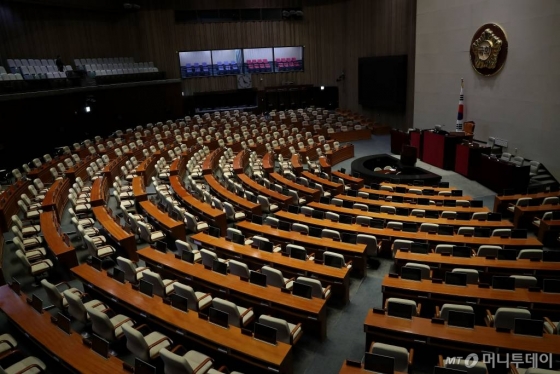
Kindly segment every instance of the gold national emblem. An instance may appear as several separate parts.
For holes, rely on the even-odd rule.
[[[495,74],[500,71],[504,64],[507,56],[507,40],[504,32],[499,25],[491,24],[487,24],[479,28],[475,34],[471,43],[470,54],[472,66],[479,74],[490,76]]]

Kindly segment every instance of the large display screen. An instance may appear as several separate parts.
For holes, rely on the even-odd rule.
[[[211,50],[212,60],[212,75],[216,76],[238,74],[241,72],[241,68],[243,63],[243,57],[241,49],[232,49],[228,50]]]
[[[244,72],[249,74],[256,73],[268,73],[273,72],[272,64],[273,60],[273,48],[252,48],[250,49],[243,49],[244,61]]]
[[[273,47],[274,59],[274,72],[299,71],[303,71],[303,47]]]
[[[201,51],[179,52],[179,56],[181,71],[181,78],[197,77],[210,76],[212,67],[212,59],[211,50]]]

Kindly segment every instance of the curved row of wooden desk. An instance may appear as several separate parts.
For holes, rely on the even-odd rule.
[[[384,205],[393,206],[396,208],[419,209],[423,209],[443,211],[452,210],[458,212],[468,212],[472,213],[477,212],[489,212],[488,208],[484,207],[448,207],[441,205],[422,205],[410,203],[396,203],[391,201],[370,199],[366,198],[349,196],[340,194],[333,197],[343,200],[350,201],[354,203],[361,203],[367,205],[373,205],[380,206]],[[431,199],[433,196],[428,197]],[[418,198],[418,195],[415,196]]]

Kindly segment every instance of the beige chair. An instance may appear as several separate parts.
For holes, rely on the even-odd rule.
[[[331,251],[326,251],[324,252],[323,253],[323,260],[325,263],[325,259],[330,256],[331,257],[339,258],[342,265],[342,267],[347,267],[345,268],[351,269],[352,267],[352,261],[348,261],[348,263],[345,262],[344,257],[344,256],[338,253],[330,252]]]
[[[477,253],[477,257],[494,257],[496,258],[500,249],[503,249],[499,246],[491,245],[481,245],[478,250]]]
[[[533,276],[515,275],[510,275],[510,277],[515,279],[515,288],[525,288],[536,287],[537,285],[537,278]]]
[[[88,313],[86,308],[92,308],[102,312],[108,308],[104,303],[98,300],[91,300],[84,303],[81,295],[70,290],[66,290],[62,292],[64,297],[67,302],[68,306],[67,310],[69,315],[76,320],[86,325],[90,323],[90,317]],[[90,334],[87,332],[83,332],[81,336],[87,338]]]
[[[177,280],[163,279],[161,278],[160,274],[151,271],[151,270],[147,270],[143,272],[143,280],[147,281],[153,285],[153,293],[161,297],[166,297],[174,291],[174,284],[178,282]]]
[[[193,350],[187,352],[182,355],[176,354],[180,349],[184,351],[185,350],[182,346],[178,346],[171,350],[163,347],[159,352],[164,364],[164,370],[165,374],[199,374],[212,373],[212,368],[213,362],[211,358],[197,351]]]
[[[127,348],[135,357],[145,361],[151,361],[158,357],[160,350],[169,346],[172,344],[172,340],[168,337],[156,331],[150,331],[146,324],[137,327],[133,327],[123,323],[122,328],[127,340]],[[139,330],[144,330],[145,335]]]
[[[240,277],[249,278],[250,274],[249,268],[246,264],[236,260],[231,259],[229,262],[229,268],[230,274],[235,275]]]
[[[405,348],[397,346],[376,342],[372,342],[369,349],[369,352],[375,354],[392,357],[394,358],[394,371],[397,372],[404,373],[408,372],[410,366],[412,366],[413,360],[413,356],[414,350],[410,348],[410,352]]]
[[[454,268],[453,270],[452,268],[452,273],[461,273],[466,274],[467,278],[467,284],[478,284],[479,279],[479,275],[478,270],[474,269],[462,268]]]
[[[267,277],[267,285],[275,287],[291,289],[293,288],[293,284],[294,278],[284,278],[282,273],[280,270],[273,268],[269,266],[263,266],[261,269],[261,273]]]
[[[255,316],[252,307],[247,308],[241,307],[229,301],[219,298],[214,298],[212,301],[212,306],[217,309],[224,312],[229,314],[229,324],[240,328],[245,327],[252,322]]]
[[[295,280],[299,283],[305,284],[312,287],[312,297],[328,300],[331,295],[331,285],[327,285],[329,286],[323,288],[320,280],[308,277],[300,277]]]
[[[10,334],[6,333],[5,333],[1,335],[0,336],[0,356],[2,356],[6,353],[13,350],[17,347],[18,343],[17,342]]]
[[[356,240],[356,244],[366,244],[366,255],[370,257],[374,257],[378,255],[378,252],[381,251],[382,246],[382,242],[377,240],[376,236],[365,234],[357,234]]]
[[[518,308],[502,307],[497,309],[496,313],[493,315],[490,310],[486,310],[485,322],[488,327],[493,327],[512,330],[514,326],[515,319],[521,318],[522,319],[531,319],[531,313],[529,310]]]
[[[203,265],[208,268],[212,268],[214,259],[224,263],[229,264],[229,260],[221,259],[212,251],[207,249],[201,249],[200,251],[202,262]]]
[[[519,198],[516,202],[515,204],[509,204],[509,206],[507,208],[508,211],[512,213],[514,212],[515,208],[515,206],[525,207],[529,206],[530,203],[532,199],[533,198],[527,197],[523,198]]]
[[[119,267],[125,274],[125,279],[134,284],[138,282],[143,277],[143,273],[149,269],[146,267],[137,266],[136,264],[129,259],[121,256],[117,257],[117,263]]]
[[[103,311],[98,310],[94,308],[86,306],[86,310],[92,323],[92,331],[99,336],[111,343],[116,341],[121,338],[124,334],[122,327],[125,324],[132,326],[134,325],[134,321],[130,318],[121,314],[117,314],[110,317],[107,313],[110,309]]]
[[[340,233],[338,231],[329,229],[323,229],[321,233],[321,238],[326,238],[338,241],[342,240],[341,239]]]
[[[5,354],[2,358],[13,364],[9,366],[0,368],[2,373],[11,374],[30,374],[43,373],[47,372],[47,366],[39,358],[32,356],[28,356],[18,361],[17,361],[20,355],[23,356],[21,351],[17,350],[13,350]]]
[[[47,272],[53,267],[52,261],[48,259],[42,259],[34,262],[30,262],[22,251],[18,249],[16,251],[16,255],[20,260],[29,274],[34,277],[35,281],[36,282],[38,281],[38,277]],[[37,284],[37,283],[34,283],[34,287]]]
[[[191,287],[181,283],[177,282],[173,284],[174,290],[177,295],[187,298],[188,309],[190,309],[198,312],[205,309],[210,306],[212,302],[212,298],[210,293],[205,293],[196,291]]]
[[[276,335],[277,341],[292,345],[296,344],[302,336],[303,334],[301,323],[299,323],[296,325],[288,323],[287,321],[282,319],[273,317],[266,315],[261,315],[259,318],[259,323],[276,329]]]
[[[542,260],[543,256],[543,250],[539,249],[521,249],[518,254],[517,259],[538,259]]]
[[[470,306],[457,304],[446,304],[448,303],[441,305],[441,309],[440,307],[436,305],[435,310],[436,308],[435,316],[436,318],[440,318],[446,321],[448,320],[449,312],[452,311],[462,312],[469,313],[474,313],[474,309]]]
[[[419,269],[421,272],[421,278],[424,279],[431,279],[431,270],[429,266],[425,264],[416,263],[410,262],[409,262],[404,265],[404,267],[415,269]]]
[[[180,240],[176,240],[175,243],[177,248],[180,252],[178,253],[182,253],[183,251],[192,252],[194,255],[194,262],[197,263],[201,261],[201,255],[199,250],[193,249],[190,243]]]
[[[418,305],[415,301],[406,299],[392,297],[387,299],[386,299],[385,303],[384,308],[387,311],[391,303],[394,303],[409,306],[411,307],[411,317],[415,316],[419,316],[421,311],[421,305],[419,302]]]
[[[68,302],[65,297],[63,293],[57,288],[64,285],[67,289],[65,290],[80,297],[84,297],[84,293],[80,290],[76,288],[70,286],[68,282],[63,282],[56,284],[51,284],[48,280],[44,279],[40,281],[45,291],[50,302],[60,311],[64,311],[68,306]]]
[[[141,221],[137,221],[139,230],[139,235],[141,239],[149,243],[153,243],[157,241],[163,240],[166,238],[165,234],[161,231],[150,231],[149,227],[143,222]]]

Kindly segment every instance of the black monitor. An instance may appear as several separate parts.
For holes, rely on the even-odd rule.
[[[310,226],[309,229],[309,236],[317,237],[321,237],[322,229],[319,227]]]
[[[268,252],[273,252],[274,245],[272,242],[268,241],[261,240],[260,242],[259,240],[259,250],[265,251]]]
[[[484,228],[478,227],[474,229],[474,237],[490,237],[491,235],[491,229],[489,228]]]
[[[92,256],[91,261],[91,266],[95,269],[99,271],[103,270],[102,269],[102,259],[98,257],[94,256]]]
[[[369,207],[368,208],[369,212],[374,213],[380,213],[381,207],[378,205],[371,204],[367,206]]]
[[[459,257],[470,258],[472,254],[472,251],[470,247],[466,246],[453,246],[452,251],[452,256],[457,257]]]
[[[500,260],[516,260],[517,258],[517,250],[513,249],[499,249],[498,252],[497,258]]]
[[[220,237],[221,233],[220,234],[220,229],[216,227],[210,226],[209,226],[208,230],[208,234],[211,236],[216,237]]]
[[[461,190],[451,190],[451,195],[454,196],[461,196],[463,195],[463,191]]]
[[[420,205],[429,205],[430,203],[429,204],[429,199],[425,198],[418,198],[417,200],[417,204]]]
[[[223,275],[226,275],[227,273],[227,264],[218,260],[214,259],[212,263],[212,270]]]
[[[403,222],[403,231],[410,232],[418,232],[418,224],[413,222]]]
[[[278,228],[279,230],[290,231],[291,225],[290,223],[286,221],[280,220],[278,226]]]
[[[104,358],[109,358],[110,354],[109,355],[110,350],[108,341],[95,334],[91,334],[91,347],[93,351],[100,355]]]
[[[527,190],[527,194],[536,194],[542,191],[542,187],[538,186],[534,186],[532,187],[528,187]]]
[[[182,250],[181,253],[181,259],[186,262],[193,264],[194,264],[195,258],[194,253],[190,251],[186,250]]]
[[[472,213],[468,212],[457,212],[456,219],[459,220],[470,220],[472,217]]]
[[[515,279],[511,277],[507,276],[493,276],[492,279],[492,288],[496,289],[507,290],[515,290]]]
[[[464,328],[473,329],[475,324],[475,317],[474,313],[470,312],[466,312],[450,310],[448,316],[448,326],[460,327]]]
[[[112,276],[113,278],[121,283],[125,283],[125,274],[123,270],[122,270],[118,267],[114,267],[113,270]]]
[[[235,233],[233,233],[232,236],[232,242],[233,242],[240,245],[245,245],[245,237],[246,236]]]
[[[209,310],[209,322],[217,325],[224,328],[228,328],[229,326],[229,314],[225,312],[212,307],[210,307]]]
[[[391,199],[392,202],[395,203],[402,203],[404,202],[404,198],[401,196],[397,196],[393,195]]]
[[[403,216],[408,216],[409,214],[409,209],[405,208],[397,207],[396,210],[396,215]],[[394,197],[393,200],[394,202]]]
[[[465,370],[452,369],[450,368],[436,366],[434,369],[433,374],[467,374],[467,371]]]
[[[357,190],[353,190],[351,189],[347,191],[347,196],[356,197],[358,196],[358,192]]]
[[[288,212],[291,213],[295,214],[299,214],[299,210],[300,210],[299,206],[293,205],[289,205],[288,208]]]
[[[56,317],[57,321],[57,326],[63,331],[68,334],[71,334],[72,329],[71,328],[71,323],[70,318],[66,316],[60,312],[58,312]]]
[[[188,299],[175,293],[170,294],[171,303],[172,307],[173,307],[180,310],[184,312],[188,312]]]
[[[289,190],[289,189],[284,187],[283,189],[282,187],[282,195],[288,196],[290,195]]]
[[[438,228],[438,235],[453,235],[454,233],[454,227],[450,225],[439,225]]]
[[[514,321],[514,334],[541,337],[543,336],[543,324],[544,324],[543,320],[516,318]]]
[[[138,358],[135,358],[134,374],[156,374],[156,367]]]
[[[172,210],[169,214],[171,219],[175,220],[176,221],[182,221],[180,214],[176,211]]]
[[[426,243],[413,242],[412,244],[411,242],[411,247],[410,249],[411,253],[426,254],[430,253],[429,252],[429,245]]]
[[[321,197],[320,198],[320,203],[325,204],[329,204],[331,203],[331,199],[329,197],[325,197],[323,196]]]
[[[471,200],[470,202],[470,206],[474,208],[482,208],[483,206],[483,201],[481,200]]]
[[[374,200],[379,200],[379,194],[371,193],[369,193],[369,199]]]
[[[381,219],[371,219],[370,222],[370,227],[378,229],[384,229],[385,223],[385,221]]]
[[[435,219],[439,219],[439,211],[433,210],[426,210],[425,213],[425,218]]]
[[[413,180],[413,186],[424,186],[424,180]]]
[[[356,244],[357,238],[357,234],[349,233],[344,232],[343,234],[342,232],[341,238],[342,242],[350,243],[352,244]]]
[[[334,256],[324,256],[324,265],[333,267],[337,268],[341,268],[342,266],[342,260],[340,257]]]
[[[438,187],[443,188],[449,188],[449,182],[439,182],[438,185]]]
[[[343,200],[343,208],[353,209],[353,204],[355,203],[351,202],[353,201]]]
[[[546,250],[544,251],[543,252],[543,261],[552,262],[560,262],[560,251],[556,250]]]
[[[525,229],[512,229],[511,232],[511,238],[514,239],[527,239],[527,230]]]
[[[454,272],[449,272],[449,271],[445,273],[445,284],[453,285],[458,286],[466,286],[467,284],[467,275],[466,273]]]
[[[502,220],[502,216],[501,213],[494,213],[490,212],[488,213],[487,214],[487,220],[490,221],[500,221]]]
[[[140,293],[142,293],[150,297],[153,297],[153,284],[143,279],[140,279],[139,282],[139,289]]]
[[[435,194],[435,190],[431,189],[423,189],[422,191],[423,195],[430,196],[434,196]]]
[[[417,281],[421,281],[422,277],[422,273],[421,269],[403,266],[401,269],[401,278],[404,279]]]
[[[319,219],[324,219],[324,215],[325,215],[323,211],[317,210],[313,210],[312,213],[312,218]]]
[[[293,295],[310,299],[312,298],[312,287],[310,286],[296,281],[296,282],[293,283],[293,289],[292,291]]]
[[[262,287],[266,287],[267,285],[267,277],[265,274],[258,272],[254,271],[250,271],[249,282],[257,285]]]
[[[293,246],[290,250],[290,257],[301,260],[306,260],[307,256],[306,252],[304,249],[298,248],[293,248]]]
[[[352,172],[352,177],[356,178],[360,178],[361,176],[362,175],[358,172]]]
[[[379,190],[380,188],[380,184],[378,183],[372,183],[370,187],[372,188],[370,189]]]
[[[403,304],[394,302],[390,302],[392,303],[388,303],[387,313],[389,316],[401,318],[409,319],[413,318],[411,316],[416,314],[414,308],[416,308],[412,305]]]
[[[456,200],[446,199],[447,200],[443,200],[443,206],[446,207],[456,207]]]
[[[340,168],[339,171],[340,173],[345,174],[346,170],[345,168]]]
[[[543,282],[543,292],[550,293],[560,293],[560,280],[556,279],[544,279]]]
[[[343,214],[341,215],[339,215],[339,222],[345,224],[352,224],[353,218],[352,216]]]
[[[364,359],[364,370],[371,371],[382,374],[394,374],[394,357],[387,356],[370,353],[366,351]]]
[[[263,216],[255,215],[253,213],[251,222],[255,224],[262,225],[263,223]]]
[[[556,192],[560,190],[560,184],[554,183],[556,184],[550,185],[549,190],[549,192]]]
[[[277,329],[260,323],[254,323],[254,338],[273,345],[276,345],[277,341]]]
[[[163,253],[167,253],[167,244],[165,242],[161,241],[157,241],[155,242],[156,246],[156,249],[159,251]]]
[[[31,303],[31,305],[37,312],[42,313],[43,313],[43,303],[42,299],[37,296],[36,294],[32,294]]]
[[[398,186],[396,187],[395,188],[395,192],[398,193],[407,193],[407,188],[405,187]]]

